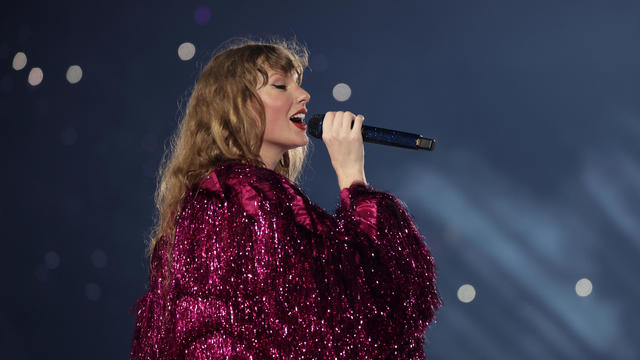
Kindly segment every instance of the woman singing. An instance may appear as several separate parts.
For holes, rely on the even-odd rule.
[[[424,359],[423,334],[441,303],[436,291],[434,262],[404,205],[390,194],[374,190],[365,179],[363,142],[360,128],[365,117],[348,112],[327,112],[323,124],[323,136],[340,188],[340,204],[333,216],[309,200],[295,182],[303,163],[308,142],[304,117],[310,96],[301,86],[308,51],[292,42],[270,43],[246,41],[220,52],[206,66],[196,84],[162,170],[156,193],[158,216],[149,247],[150,279],[148,292],[136,303],[136,325],[131,352],[132,359]]]

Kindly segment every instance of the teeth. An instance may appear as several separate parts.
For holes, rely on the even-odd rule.
[[[291,117],[290,120],[298,122],[303,122],[304,118],[305,118],[305,114],[304,113],[300,113]]]

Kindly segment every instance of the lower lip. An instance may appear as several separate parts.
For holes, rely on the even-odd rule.
[[[295,125],[295,126],[302,130],[306,130],[306,124],[302,123],[291,122]]]

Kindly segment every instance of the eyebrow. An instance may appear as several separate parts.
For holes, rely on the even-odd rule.
[[[271,72],[267,75],[269,75],[269,78],[280,77],[285,78],[290,77],[279,71],[277,72]],[[297,82],[298,76],[298,74],[294,72],[292,72],[293,74],[292,79],[293,77],[294,82]]]

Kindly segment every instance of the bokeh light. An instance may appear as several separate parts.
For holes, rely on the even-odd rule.
[[[100,286],[94,283],[87,283],[85,286],[85,294],[88,299],[92,301],[96,301],[99,300],[102,294],[102,290],[101,290]]]
[[[66,78],[69,83],[74,84],[79,82],[82,78],[83,72],[80,66],[76,65],[73,65],[68,68],[66,75]]]
[[[13,59],[12,65],[13,69],[18,71],[19,70],[23,69],[26,65],[27,63],[27,59],[26,54],[22,52],[17,52]]]
[[[185,42],[180,45],[178,49],[178,55],[181,60],[186,61],[192,59],[195,54],[196,49],[193,43]]]
[[[342,102],[346,101],[350,98],[351,94],[351,89],[347,84],[343,83],[338,83],[340,84],[335,85],[333,89],[333,97],[338,101]]]
[[[102,268],[106,267],[108,260],[108,258],[105,252],[101,249],[95,249],[93,253],[91,255],[91,260],[93,264],[96,268]]]
[[[50,251],[45,254],[44,258],[45,262],[45,265],[47,268],[52,270],[58,268],[60,263],[60,258],[56,251]]]
[[[593,286],[590,280],[586,278],[582,278],[576,282],[575,289],[576,292],[579,296],[584,297],[590,295],[593,289]]]
[[[198,8],[197,8],[194,13],[194,21],[199,25],[204,25],[208,23],[210,21],[211,17],[211,13],[210,9],[206,6],[202,6]]]
[[[33,86],[37,86],[38,85],[42,82],[43,78],[43,71],[39,67],[35,67],[33,68],[32,68],[28,76],[28,83]]]
[[[457,292],[457,296],[459,300],[460,301],[464,303],[469,303],[473,301],[476,295],[476,291],[474,287],[472,285],[468,284],[463,284],[465,285],[460,286]]]

